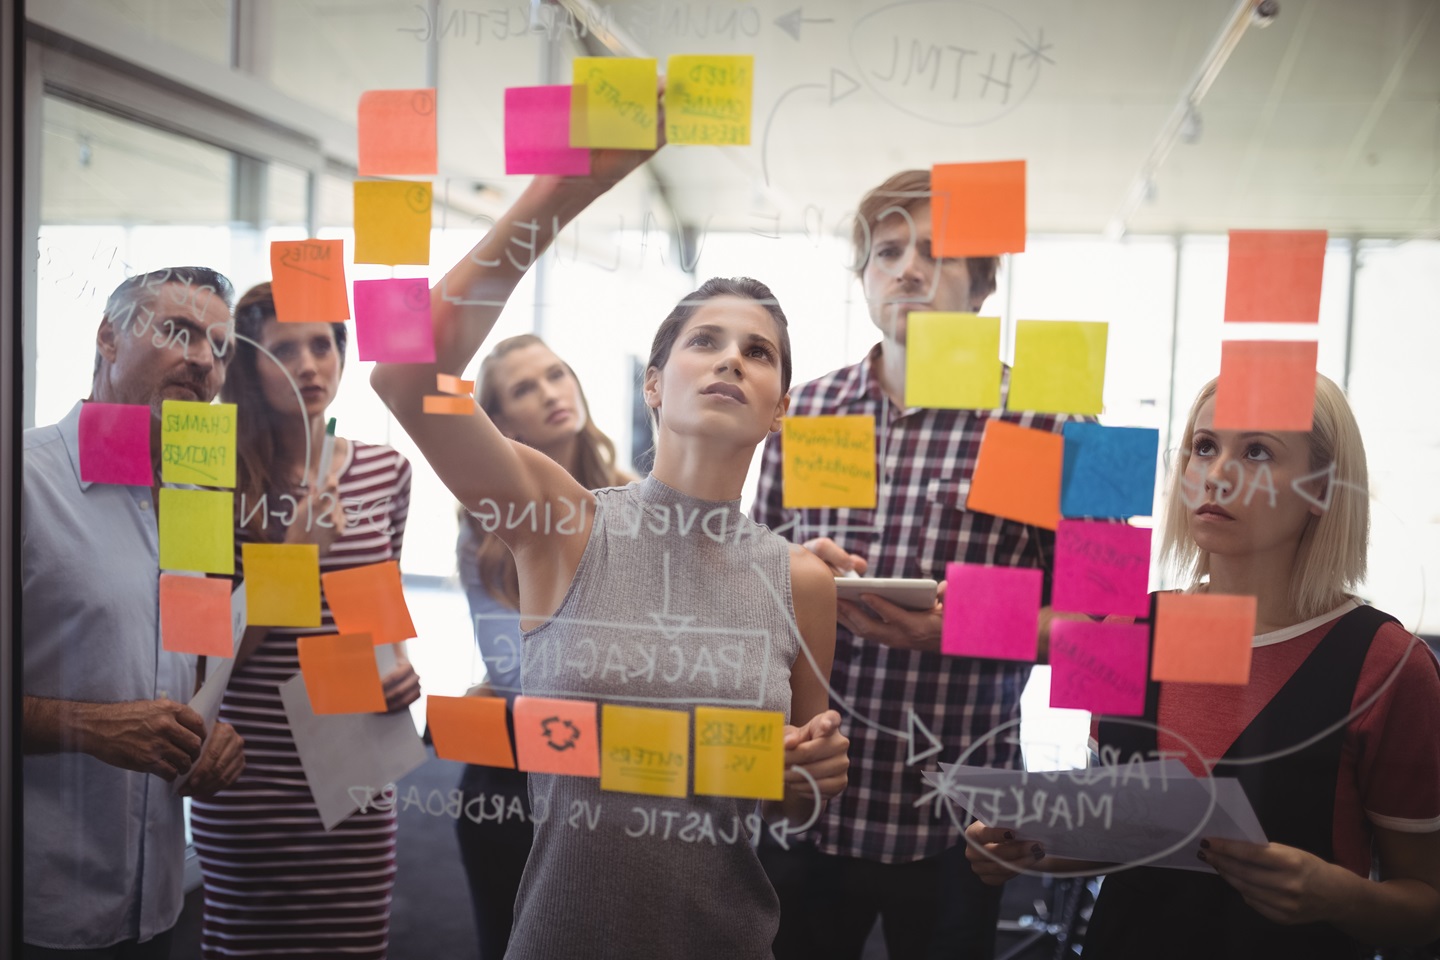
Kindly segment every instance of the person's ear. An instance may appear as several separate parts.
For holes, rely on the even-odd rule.
[[[649,408],[658,410],[661,404],[662,392],[660,384],[661,372],[658,367],[651,366],[647,369],[643,385],[643,395],[644,401]]]
[[[102,320],[97,331],[96,342],[97,349],[103,359],[108,363],[114,363],[118,353],[118,338],[115,326],[107,317]]]
[[[791,400],[790,394],[786,393],[777,404],[775,413],[768,431],[772,433],[779,432],[782,428],[782,422],[788,410]]]

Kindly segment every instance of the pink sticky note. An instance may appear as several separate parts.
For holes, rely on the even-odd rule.
[[[354,282],[355,319],[360,359],[402,363],[431,363],[436,359],[431,321],[429,284],[424,278],[359,281]]]
[[[151,437],[152,409],[147,405],[139,405],[86,402],[81,407],[78,431],[81,481],[86,482],[146,486],[154,486],[154,468],[151,457]]]
[[[505,149],[507,174],[589,175],[590,170],[590,149],[570,147],[571,97],[573,88],[568,85],[546,86],[508,88],[505,92]]]
[[[949,655],[1034,662],[1037,654],[1038,616],[1043,585],[1043,573],[1038,569],[950,563],[947,567],[947,586],[944,598],[944,618],[942,628],[942,652]]]
[[[1051,673],[1050,706],[1054,708],[1082,709],[1095,713],[1122,716],[1143,716],[1145,704],[1149,631],[1146,625],[1057,620],[1052,623],[1050,634],[1050,657]]]
[[[1148,585],[1151,531],[1123,524],[1062,519],[1057,528],[1052,603],[1055,610],[1100,615],[1117,614],[1143,617],[1149,610]]]

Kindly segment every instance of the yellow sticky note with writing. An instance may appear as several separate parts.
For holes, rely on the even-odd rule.
[[[725,56],[673,55],[667,61],[665,96],[665,118],[668,144],[749,145],[751,133],[754,57],[746,55]]]
[[[786,417],[782,422],[783,470],[783,504],[785,508],[840,507],[873,508],[876,504],[875,429],[873,416],[845,416]]]
[[[778,800],[783,798],[784,784],[783,713],[697,706],[695,710],[695,794],[751,799]]]
[[[1000,318],[953,312],[919,311],[910,313],[907,323],[906,378],[906,406],[945,409],[998,409],[1001,405]]]
[[[1016,324],[1015,357],[1007,403],[1008,410],[1095,415],[1102,411],[1108,324],[1099,322],[1021,320]]]
[[[638,149],[655,149],[657,145],[657,60],[646,58],[578,57],[573,60],[573,84],[584,89],[584,95],[572,97],[570,147]]]
[[[689,759],[689,716],[688,712],[605,704],[602,708],[601,744],[601,790],[683,798],[687,795]]]
[[[234,494],[230,491],[189,490],[162,487],[159,492],[158,507],[159,563],[161,569],[226,574],[234,573]]]
[[[236,480],[236,404],[216,404],[166,399],[162,406],[162,481],[214,487],[234,487]]]
[[[318,545],[312,544],[268,544],[244,543],[241,548],[247,594],[247,620],[251,626],[317,626],[321,625],[320,583]]]
[[[424,265],[429,263],[431,226],[432,190],[431,184],[399,181],[356,181],[354,185],[355,262],[392,265],[405,264]]]

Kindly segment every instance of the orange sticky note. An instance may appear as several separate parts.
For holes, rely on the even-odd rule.
[[[475,401],[469,396],[435,395],[425,395],[423,399],[423,412],[427,414],[458,415],[469,415],[474,413],[476,409]]]
[[[1012,423],[992,419],[985,426],[965,508],[1052,530],[1057,528],[1060,518],[1060,495],[1064,448],[1063,435],[1022,427]]]
[[[1316,384],[1318,343],[1313,341],[1247,341],[1232,340],[1222,342],[1221,370],[1215,398],[1214,425],[1217,429],[1267,431],[1309,431],[1312,425]]]
[[[367,633],[300,637],[297,642],[298,658],[313,711],[318,715],[385,712],[386,706],[372,639]]]
[[[937,164],[932,167],[932,200],[933,254],[938,257],[990,256],[1026,250],[1026,162],[1022,160],[978,163]]]
[[[272,241],[270,248],[273,296],[276,310],[276,319],[282,322],[340,322],[350,318],[343,261],[343,240],[303,240],[299,241]]]
[[[162,647],[169,651],[230,658],[234,653],[231,620],[231,581],[227,579],[188,576],[160,573],[159,599]]]
[[[437,171],[437,134],[435,89],[370,90],[362,93],[358,110],[358,173],[362,176],[389,176],[434,175]]]
[[[1327,231],[1230,231],[1224,320],[1228,322],[1275,322],[1318,323]]]
[[[1152,680],[1163,681],[1222,684],[1247,684],[1249,679],[1257,605],[1255,597],[1227,595],[1165,593],[1158,595],[1151,672]]]
[[[600,776],[597,706],[594,702],[519,696],[514,700],[513,715],[516,748],[519,769],[530,772],[591,777]]]
[[[437,375],[437,388],[441,393],[459,396],[472,396],[476,381],[462,379],[452,375],[441,373]]]
[[[404,596],[398,562],[388,561],[321,574],[325,597],[338,630],[345,634],[370,633],[376,646],[403,641],[417,636]]]
[[[514,769],[515,765],[506,720],[506,702],[504,698],[487,696],[449,697],[432,695],[426,699],[427,723],[438,757],[478,765]]]

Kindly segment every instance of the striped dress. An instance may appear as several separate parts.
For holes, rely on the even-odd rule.
[[[390,902],[396,873],[394,811],[371,810],[353,815],[328,833],[323,828],[302,769],[277,688],[298,672],[297,637],[335,631],[328,605],[323,607],[321,628],[274,628],[231,679],[221,710],[221,720],[231,723],[245,740],[246,768],[240,780],[215,798],[192,802],[192,828],[205,879],[203,957],[384,958],[387,952]],[[408,462],[392,448],[350,441],[349,458],[339,476],[339,494],[347,516],[346,530],[320,559],[322,573],[399,558],[409,504],[411,471]],[[241,576],[240,543],[258,539],[248,531],[236,530],[237,576]],[[271,523],[280,528],[272,503]],[[289,500],[278,507],[283,519]]]

